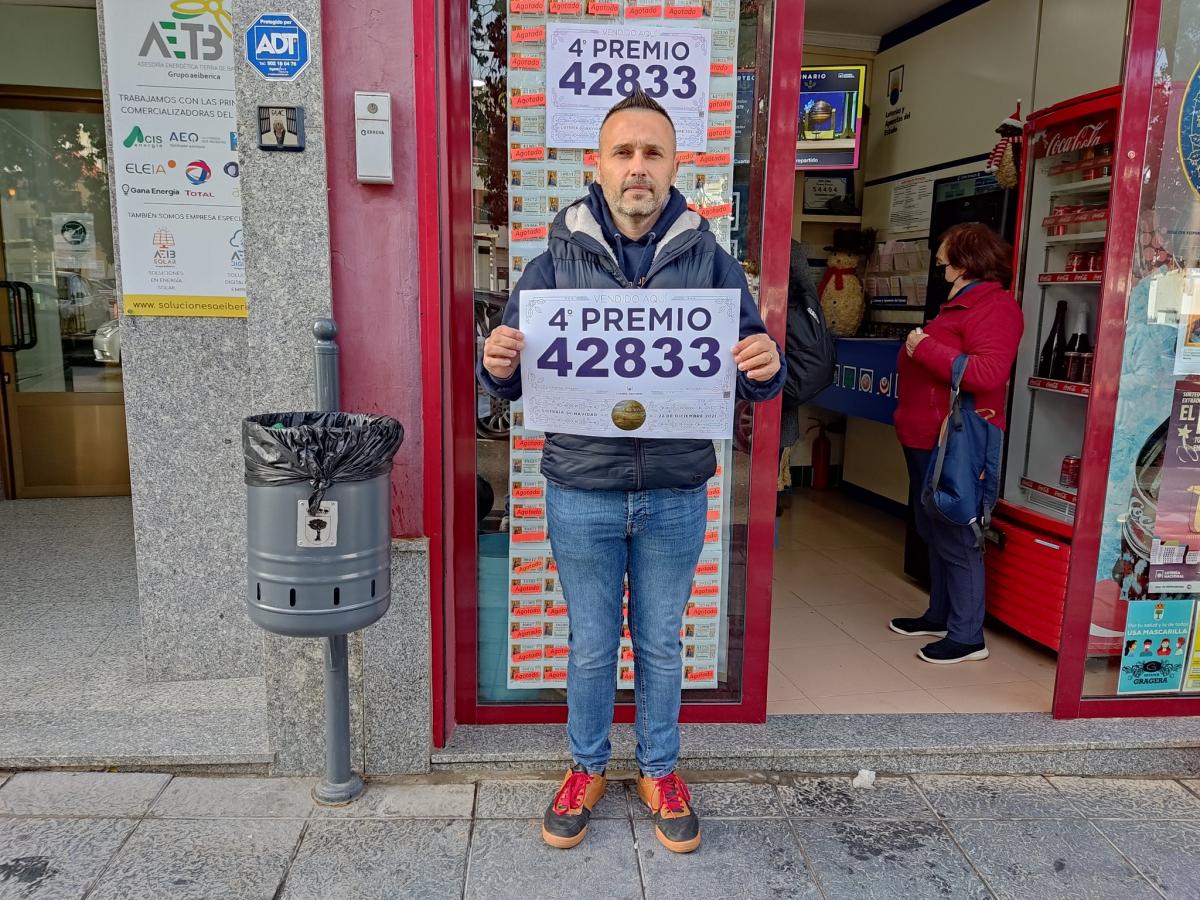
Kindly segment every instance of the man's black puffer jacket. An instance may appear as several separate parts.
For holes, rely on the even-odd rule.
[[[654,231],[635,242],[623,236],[614,225],[599,185],[593,185],[588,195],[559,213],[550,230],[548,250],[531,261],[510,297],[503,316],[503,324],[518,328],[521,291],[552,289],[741,289],[740,338],[766,332],[739,263],[718,246],[706,220],[688,207],[682,195],[674,188]],[[685,489],[701,487],[715,472],[716,458],[712,441],[584,436],[548,434],[542,460],[542,474],[557,484],[578,489],[631,491],[662,488]],[[753,401],[768,400],[781,391],[787,373],[782,368],[769,382],[753,382],[739,373],[738,394]],[[497,381],[480,364],[477,371],[480,382],[492,395],[513,401],[521,397],[520,370],[504,381]]]

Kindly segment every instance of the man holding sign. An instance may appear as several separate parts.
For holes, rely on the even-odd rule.
[[[718,245],[706,222],[673,187],[677,172],[675,128],[663,108],[639,89],[611,109],[600,130],[596,181],[586,196],[561,212],[550,230],[548,251],[532,261],[508,301],[502,323],[487,339],[478,373],[481,384],[496,397],[536,403],[539,391],[591,370],[605,385],[650,374],[661,390],[685,376],[700,384],[726,370],[740,397],[760,402],[779,395],[786,375],[777,345],[766,333],[740,265]],[[639,436],[601,436],[597,427],[548,433],[543,456],[549,534],[569,615],[568,732],[574,763],[544,815],[543,838],[554,847],[574,847],[584,838],[591,812],[603,794],[615,693],[625,576],[630,583],[629,617],[635,656],[638,792],[654,818],[658,839],[670,850],[687,853],[700,845],[700,827],[686,786],[675,772],[680,743],[678,721],[682,683],[680,629],[704,539],[707,506],[706,485],[717,469],[710,424],[699,420],[691,431],[652,424],[653,404],[629,397],[610,408],[612,426]],[[525,306],[549,299],[546,323],[550,339],[533,352],[519,326]],[[726,291],[736,291],[737,340],[721,337],[719,304]],[[721,434],[728,437],[733,423],[727,407],[717,398],[725,419]],[[578,314],[564,300],[579,295]]]

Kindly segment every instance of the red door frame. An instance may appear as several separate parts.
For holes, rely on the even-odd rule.
[[[425,216],[420,228],[423,406],[425,424],[425,529],[430,541],[430,576],[434,733],[435,746],[445,746],[456,722],[480,724],[564,723],[567,711],[563,705],[478,706],[476,702],[476,539],[475,530],[474,341],[472,328],[473,250],[468,0],[414,0],[418,183],[422,196],[437,198],[438,217]],[[774,497],[779,436],[778,400],[759,407],[752,446],[746,570],[747,589],[742,700],[737,703],[685,703],[681,717],[684,722],[765,722],[774,530]],[[791,236],[795,141],[797,127],[804,10],[803,0],[776,0],[765,171],[769,183],[787,183],[787,190],[764,191],[762,233]],[[763,246],[760,267],[760,303],[766,325],[781,346],[784,340],[790,247],[782,239]],[[617,707],[615,721],[632,722],[633,706],[626,703]]]
[[[1200,697],[1083,698],[1083,686],[1099,552],[1123,353],[1127,303],[1140,210],[1143,172],[1157,152],[1147,139],[1154,88],[1154,70],[1163,0],[1134,0],[1131,12],[1116,153],[1121,165],[1115,165],[1110,209],[1109,240],[1106,244],[1104,270],[1117,276],[1105,279],[1100,303],[1095,366],[1089,421],[1094,423],[1085,436],[1081,463],[1086,478],[1081,482],[1063,628],[1063,637],[1053,707],[1055,718],[1173,716],[1200,715]]]

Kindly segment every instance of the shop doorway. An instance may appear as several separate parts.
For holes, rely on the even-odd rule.
[[[108,185],[104,120],[100,99],[82,91],[66,96],[21,89],[21,93],[0,94],[0,317],[0,366],[3,372],[3,405],[0,428],[4,496],[10,499],[128,495],[130,491],[121,366],[121,348]]]
[[[497,4],[462,0],[470,32],[451,37],[446,58],[470,60],[450,76],[470,85],[470,109],[448,109],[446,123],[452,167],[452,283],[443,313],[451,333],[452,353],[447,392],[452,410],[453,523],[448,548],[446,646],[452,671],[444,683],[450,722],[486,724],[565,721],[566,617],[544,523],[544,486],[539,469],[541,436],[524,428],[520,407],[489,398],[475,388],[474,367],[478,353],[529,261],[545,248],[548,227],[558,213],[587,192],[595,176],[596,160],[587,149],[553,147],[546,137],[545,82],[548,26],[579,21],[582,4],[528,2]],[[746,270],[768,328],[782,336],[791,205],[803,4],[708,1],[657,6],[638,3],[588,5],[589,22],[612,7],[612,25],[633,27],[625,19],[674,20],[681,27],[704,30],[711,38],[707,149],[683,153],[676,187]],[[719,475],[709,484],[709,538],[684,628],[682,656],[685,721],[761,722],[765,701],[767,627],[778,419],[770,405],[756,412],[739,404],[735,439],[718,443]],[[632,648],[626,645],[619,668],[618,720],[632,721]],[[457,213],[471,211],[469,232]]]

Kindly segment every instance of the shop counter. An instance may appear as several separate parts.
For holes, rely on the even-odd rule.
[[[892,339],[864,338],[841,338],[836,340],[837,365],[835,372],[835,383],[817,396],[812,402],[817,405],[853,417],[866,419],[891,426],[895,412],[897,392],[896,363],[903,341]]]

